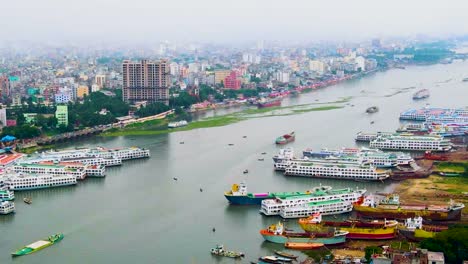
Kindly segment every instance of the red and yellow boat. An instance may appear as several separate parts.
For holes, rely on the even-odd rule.
[[[388,220],[380,221],[376,220],[372,221],[351,220],[345,221],[322,221],[320,213],[317,213],[307,218],[299,219],[299,224],[304,231],[313,233],[316,232],[323,232],[323,230],[330,228],[336,228],[342,231],[348,231],[346,238],[351,239],[374,240],[394,239],[397,235],[397,228],[398,222],[394,220],[386,221]]]
[[[324,244],[322,243],[308,243],[290,242],[286,242],[285,245],[285,247],[290,249],[305,250],[311,250],[320,248],[324,246]]]

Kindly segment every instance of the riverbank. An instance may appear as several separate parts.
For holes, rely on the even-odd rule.
[[[202,128],[218,127],[223,126],[254,118],[258,118],[278,116],[285,116],[305,113],[315,111],[325,111],[343,108],[342,104],[348,102],[351,98],[349,97],[331,102],[315,103],[280,107],[262,108],[250,108],[237,112],[225,115],[217,116],[204,119],[198,121],[190,122],[187,126],[171,129],[167,127],[168,120],[162,120],[150,121],[138,124],[131,125],[120,129],[112,129],[100,135],[103,136],[122,136],[157,135],[181,131],[185,131]]]

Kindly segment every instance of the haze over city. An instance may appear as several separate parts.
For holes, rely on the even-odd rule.
[[[5,10],[0,17],[0,25],[3,41],[29,41],[49,43],[110,43],[115,42],[133,44],[139,44],[151,41],[196,41],[226,43],[237,43],[261,39],[268,40],[292,41],[335,40],[360,40],[374,37],[427,35],[443,37],[468,33],[468,19],[466,12],[468,5],[467,1],[450,1],[450,5],[443,1],[402,1],[374,1],[370,0],[358,1],[319,1],[301,0],[291,1],[265,0],[251,1],[247,0],[227,1],[208,0],[192,1],[162,1],[140,0],[129,1],[95,0],[70,1],[48,0],[40,1],[28,0],[20,1],[3,1],[1,9]]]

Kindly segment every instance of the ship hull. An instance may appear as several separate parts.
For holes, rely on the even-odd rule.
[[[378,228],[372,228],[342,227],[338,227],[341,231],[345,231],[350,232],[346,236],[347,239],[368,240],[381,240],[392,239],[396,237],[396,227]],[[315,224],[306,224],[300,223],[301,228],[307,232],[315,232],[320,229],[327,228],[323,226]]]
[[[461,220],[461,210],[454,210],[446,212],[430,211],[427,210],[391,209],[371,208],[371,207],[355,205],[354,208],[359,216],[368,217],[398,219],[402,220],[406,219],[420,216],[426,220],[440,221],[457,220]]]
[[[415,230],[413,231],[404,229],[400,229],[398,230],[399,234],[400,234],[406,238],[411,241],[418,242],[419,242],[427,238],[430,238],[435,236],[435,233],[433,232],[422,230]]]
[[[334,245],[340,245],[345,243],[346,241],[346,236],[322,237],[311,238],[311,237],[306,234],[303,235],[305,236],[297,237],[288,237],[281,235],[275,235],[271,233],[265,232],[263,229],[260,233],[266,241],[274,243],[283,244],[287,242],[302,243],[322,243],[322,244],[331,246]]]
[[[270,197],[257,197],[241,196],[225,195],[226,199],[228,200],[230,204],[237,205],[261,205],[261,202],[265,199],[272,198]]]
[[[276,101],[265,103],[259,103],[257,104],[258,108],[263,108],[272,107],[279,106],[281,105],[281,101],[279,100],[277,101]]]

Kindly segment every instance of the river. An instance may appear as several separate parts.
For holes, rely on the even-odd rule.
[[[468,83],[460,81],[468,75],[468,60],[445,65],[417,66],[390,70],[286,99],[284,105],[337,101],[341,97],[353,97],[344,108],[326,111],[318,111],[289,116],[279,116],[251,119],[223,127],[209,128],[154,136],[98,137],[63,145],[63,147],[100,145],[108,147],[129,146],[141,146],[151,149],[151,158],[126,162],[120,167],[108,168],[106,179],[87,179],[76,186],[16,193],[16,215],[0,216],[0,263],[235,263],[246,263],[282,247],[264,242],[257,231],[279,220],[275,217],[266,217],[258,214],[259,207],[229,206],[222,193],[234,183],[246,180],[250,191],[258,192],[273,191],[298,191],[322,184],[337,187],[365,187],[370,192],[391,188],[391,182],[365,183],[361,182],[287,177],[273,171],[271,157],[280,149],[272,143],[277,136],[295,130],[297,135],[296,141],[289,145],[299,151],[308,148],[318,149],[322,147],[336,148],[355,145],[354,136],[358,131],[393,131],[399,126],[398,113],[408,108],[421,107],[427,105],[445,107],[467,107]],[[65,239],[58,244],[31,255],[12,259],[9,252],[56,232],[65,233]],[[212,257],[208,251],[218,243],[222,243],[229,249],[243,251],[247,257],[241,261]],[[421,88],[429,88],[431,97],[420,101],[412,101],[412,93]],[[374,114],[366,114],[365,109],[375,104],[381,110]],[[28,205],[21,201],[26,196],[31,196],[34,204]],[[217,115],[232,111],[228,109],[203,114]],[[289,221],[290,227],[294,227],[293,221]],[[249,173],[243,174],[245,168]]]

